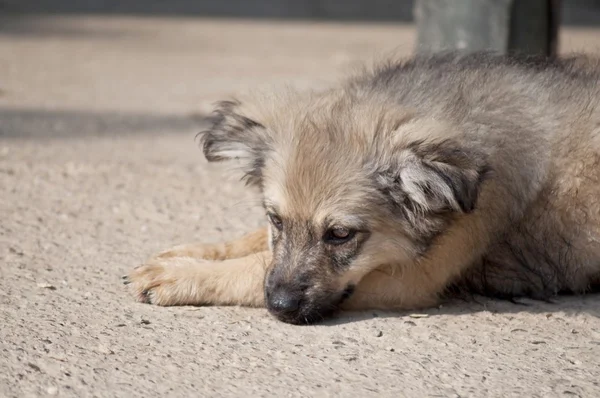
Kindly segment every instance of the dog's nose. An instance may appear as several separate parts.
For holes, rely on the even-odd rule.
[[[300,295],[296,293],[285,290],[280,288],[271,293],[268,297],[268,305],[270,310],[276,313],[292,313],[298,310],[300,305]]]

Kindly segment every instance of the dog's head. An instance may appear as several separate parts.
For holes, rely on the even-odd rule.
[[[293,323],[312,323],[328,316],[353,294],[360,280],[375,268],[388,264],[411,265],[424,255],[437,236],[444,231],[452,220],[474,210],[480,186],[487,172],[485,156],[444,137],[444,126],[422,119],[408,111],[388,108],[384,103],[350,98],[344,93],[331,93],[321,96],[300,97],[259,107],[235,101],[221,103],[216,110],[211,127],[202,134],[204,154],[209,161],[240,159],[247,184],[260,188],[270,229],[270,241],[273,257],[265,282],[265,297],[268,309],[281,320]]]

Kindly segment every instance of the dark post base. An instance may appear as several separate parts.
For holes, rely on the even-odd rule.
[[[467,52],[482,50],[491,50],[503,53],[514,52],[552,56],[556,55],[559,21],[559,12],[560,0],[415,0],[414,12],[418,33],[417,52],[426,53],[448,50],[461,50]]]

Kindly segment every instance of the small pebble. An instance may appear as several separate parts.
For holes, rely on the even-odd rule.
[[[151,323],[150,320],[146,319],[141,319],[141,324],[148,325]]]
[[[35,364],[33,363],[28,363],[28,366],[34,370],[38,372],[41,372],[41,368]]]
[[[58,388],[54,386],[51,386],[47,388],[47,392],[48,394],[53,396],[58,394]]]
[[[56,287],[54,285],[46,283],[39,283],[36,285],[40,288],[42,288],[50,290],[56,290]]]
[[[114,354],[114,351],[109,348],[108,347],[103,345],[99,345],[97,349],[97,353],[98,352],[105,355],[110,355]]]
[[[375,336],[376,337],[382,337],[383,333],[383,332],[379,330],[380,331],[376,331]]]

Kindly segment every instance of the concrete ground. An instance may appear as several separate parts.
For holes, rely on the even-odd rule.
[[[600,301],[597,296],[562,298],[554,304],[529,303],[528,307],[482,299],[476,303],[450,303],[419,316],[406,313],[371,312],[342,315],[324,325],[301,327],[279,323],[260,309],[230,308],[160,308],[133,302],[118,278],[153,252],[190,240],[214,241],[233,238],[260,225],[262,218],[255,199],[234,177],[224,178],[223,168],[207,164],[192,139],[212,101],[240,91],[273,85],[321,86],[354,67],[356,62],[413,50],[414,32],[411,25],[374,25],[268,21],[260,22],[171,18],[29,16],[0,19],[0,397],[5,397],[294,396],[544,396],[600,396]],[[598,30],[566,29],[562,37],[562,50],[597,51]]]

